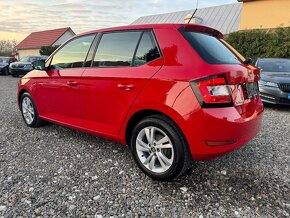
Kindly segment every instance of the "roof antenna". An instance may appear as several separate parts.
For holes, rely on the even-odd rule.
[[[196,8],[189,20],[188,23],[189,25],[191,21],[194,17],[194,16],[198,9],[199,0],[196,0]]]

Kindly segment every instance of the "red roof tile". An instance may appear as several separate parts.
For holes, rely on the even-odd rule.
[[[38,32],[34,32],[32,33],[28,36],[15,47],[18,49],[26,49],[39,48],[43,46],[50,46],[60,38],[63,34],[69,30],[71,30],[72,31],[70,27],[68,27],[64,28],[51,30],[49,30]]]

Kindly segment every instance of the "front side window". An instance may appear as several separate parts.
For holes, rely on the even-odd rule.
[[[134,61],[134,66],[138,66],[143,65],[147,63],[160,57],[160,54],[156,44],[152,37],[152,36],[150,32],[144,32],[142,36],[141,40],[138,47]]]
[[[83,67],[83,64],[87,55],[88,51],[95,36],[96,35],[90,35],[86,36],[83,36],[72,40],[62,47],[52,58],[51,63],[50,65],[51,69],[55,69],[59,70],[69,68],[78,68]]]
[[[241,64],[241,62],[237,57],[222,41],[215,37],[207,34],[206,33],[196,32],[185,31],[183,34],[185,38],[195,50],[207,63],[212,64]]]
[[[140,31],[128,31],[126,32],[119,32],[105,33],[103,34],[99,44],[97,50],[93,63],[93,67],[121,67],[132,66],[132,62],[134,53],[136,49],[137,44],[140,37],[141,33]]]

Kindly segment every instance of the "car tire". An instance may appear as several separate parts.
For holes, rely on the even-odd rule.
[[[33,128],[38,127],[44,124],[44,121],[40,119],[38,115],[38,111],[35,103],[31,95],[27,92],[26,92],[21,96],[20,103],[20,107],[23,119],[27,126],[31,127]]]
[[[153,115],[147,117],[139,122],[132,131],[131,138],[131,147],[134,159],[141,170],[152,179],[162,181],[169,181],[185,173],[191,166],[192,160],[189,151],[188,144],[182,132],[172,120],[162,115]]]
[[[18,77],[18,75],[13,73],[12,74],[11,73],[12,77]]]

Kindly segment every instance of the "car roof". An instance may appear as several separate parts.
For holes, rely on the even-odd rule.
[[[125,30],[133,30],[152,29],[177,29],[181,27],[189,28],[193,30],[197,30],[203,32],[213,33],[213,32],[220,37],[223,37],[223,34],[217,30],[210,27],[205,26],[201,25],[191,24],[179,24],[174,23],[170,24],[152,24],[132,25],[124,26],[105,28],[97,30],[90,31],[83,33],[77,35],[72,38],[74,38],[79,36],[97,33],[102,32],[120,31]]]

